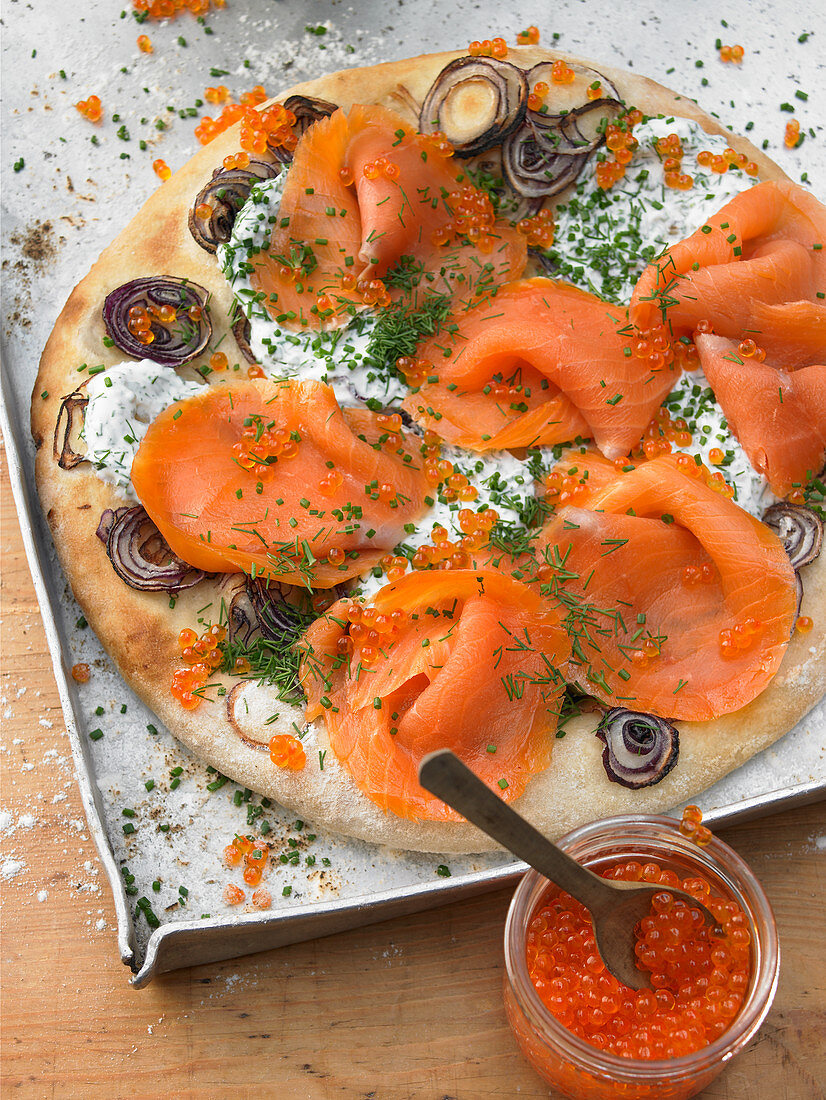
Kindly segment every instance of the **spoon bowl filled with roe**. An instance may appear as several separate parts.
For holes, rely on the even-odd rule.
[[[516,1039],[534,1068],[562,1094],[575,1100],[683,1100],[699,1093],[752,1038],[769,1012],[778,982],[779,950],[775,921],[768,901],[757,879],[734,851],[700,825],[700,815],[691,808],[683,818],[623,816],[592,823],[571,832],[557,843],[569,854],[604,878],[662,884],[662,891],[652,895],[651,912],[635,929],[635,951],[640,969],[649,972],[651,989],[633,990],[607,972],[596,949],[590,915],[581,904],[535,871],[529,871],[519,884],[509,910],[505,934],[505,1008]],[[669,888],[684,890],[712,911],[720,926],[710,929],[696,910],[669,894]]]

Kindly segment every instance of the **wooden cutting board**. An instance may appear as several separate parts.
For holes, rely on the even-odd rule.
[[[522,1058],[510,1034],[502,1006],[502,929],[510,893],[501,891],[442,909],[242,959],[165,974],[142,992],[133,991],[118,957],[112,900],[85,824],[73,777],[71,754],[12,501],[3,453],[0,515],[2,663],[0,685],[0,820],[2,1097],[118,1100],[135,1097],[324,1100],[335,1097],[386,1100],[482,1100],[493,1097],[546,1098],[551,1091]],[[826,923],[826,803],[727,830],[723,835],[754,868],[772,900],[779,923],[783,956],[779,992],[769,1019],[749,1048],[702,1095],[709,1100],[823,1100],[826,1086]]]

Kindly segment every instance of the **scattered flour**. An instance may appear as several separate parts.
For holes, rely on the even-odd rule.
[[[7,881],[14,879],[17,875],[26,870],[26,866],[24,862],[20,860],[12,858],[6,858],[0,868],[0,877]]]

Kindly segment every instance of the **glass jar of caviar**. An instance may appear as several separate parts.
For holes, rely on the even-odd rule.
[[[520,882],[509,909],[505,934],[505,1008],[517,1041],[534,1068],[563,1095],[578,1100],[683,1100],[701,1091],[752,1038],[768,1013],[778,983],[779,951],[775,921],[764,892],[747,865],[722,840],[705,836],[703,847],[681,833],[679,821],[666,817],[623,816],[599,821],[574,830],[557,843],[574,858],[604,876],[662,883],[664,891],[652,900],[652,919],[642,922],[637,934],[637,957],[648,963],[653,990],[634,992],[620,985],[604,968],[594,949],[588,912],[532,869]],[[708,906],[721,922],[722,931],[708,931],[696,915],[691,930],[690,911],[667,895],[669,885],[687,890]]]

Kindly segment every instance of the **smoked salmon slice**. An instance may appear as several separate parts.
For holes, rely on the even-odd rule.
[[[419,445],[404,433],[395,434],[391,445],[377,415],[363,409],[341,410],[331,387],[319,382],[274,382],[258,379],[216,385],[165,410],[151,423],[132,464],[132,481],[136,494],[172,548],[184,560],[208,572],[242,572],[309,587],[327,588],[366,571],[404,536],[404,526],[423,514],[428,484],[423,473]]]
[[[371,608],[352,612],[350,601],[340,601],[307,630],[302,640],[302,680],[308,699],[307,720],[324,715],[332,750],[352,776],[361,791],[384,810],[412,819],[461,820],[456,813],[417,784],[417,765],[426,753],[448,746],[507,801],[519,797],[531,777],[549,764],[565,684],[557,667],[569,648],[557,614],[534,590],[491,569],[417,572],[379,590]],[[370,647],[369,628],[378,636]]]
[[[786,371],[826,361],[826,309],[809,301],[789,301],[779,304],[754,303],[752,309],[752,320],[757,341],[772,363]]]
[[[455,294],[465,301],[488,291],[493,284],[522,275],[527,255],[524,235],[504,222],[492,220],[485,233],[478,233],[460,209],[469,201],[475,210],[486,199],[472,185],[460,166],[442,156],[433,141],[415,132],[395,113],[383,107],[357,105],[316,122],[299,141],[283,192],[277,222],[271,231],[268,248],[250,255],[250,282],[275,320],[285,328],[317,328],[346,323],[355,309],[382,303],[385,287],[379,282],[405,255],[428,273],[430,291]]]
[[[770,529],[681,467],[678,456],[664,456],[643,462],[585,499],[583,507],[565,506],[544,530],[540,546],[546,564],[541,591],[568,609],[564,624],[573,645],[565,676],[610,705],[624,705],[668,718],[702,722],[744,707],[764,689],[778,668],[791,635],[797,608],[796,577],[781,543]]]
[[[559,443],[592,436],[604,456],[617,459],[631,451],[680,372],[664,365],[656,369],[633,353],[637,339],[623,310],[569,284],[538,277],[505,284],[493,297],[463,312],[456,312],[443,330],[421,346],[418,354],[432,366],[440,385],[426,384],[403,405],[417,421],[449,440],[478,451],[498,447]],[[466,411],[469,393],[473,395],[478,430]]]
[[[479,452],[531,446],[547,445],[592,436],[587,421],[560,391],[550,397],[541,387],[542,375],[524,366],[511,383],[494,381],[487,387],[489,392],[449,388],[453,383],[438,382],[429,384],[405,399],[402,406],[420,425],[437,433],[445,442]]]
[[[817,324],[821,333],[826,322],[826,305],[820,295],[826,294],[826,208],[809,193],[791,182],[765,181],[736,196],[692,235],[675,245],[645,269],[633,292],[630,319],[643,330],[655,323],[667,324],[675,337],[693,334],[701,320],[708,323],[716,334],[735,339],[752,338],[761,346],[776,345],[773,321],[783,321],[783,315],[764,308],[808,301],[807,324]],[[784,366],[792,368],[818,361],[823,355],[808,358],[806,341],[796,354],[789,348]]]
[[[826,365],[810,365],[791,372],[784,371],[768,358],[763,362],[741,355],[738,344],[719,336],[699,335],[695,340],[703,369],[732,430],[744,449],[753,468],[767,479],[772,490],[779,497],[786,496],[792,489],[806,484],[822,470],[826,459]]]

